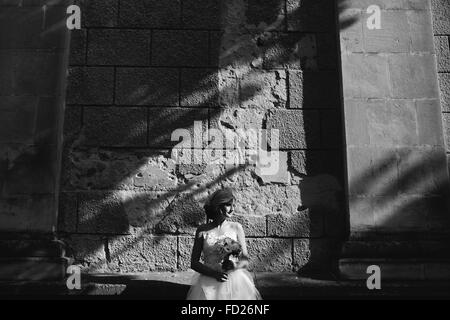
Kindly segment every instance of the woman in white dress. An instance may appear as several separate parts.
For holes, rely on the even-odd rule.
[[[226,220],[231,217],[233,213],[234,196],[231,189],[223,189],[214,193],[205,207],[208,223],[199,227],[196,232],[194,244],[191,259],[191,268],[198,273],[195,277],[187,297],[188,300],[260,300],[261,296],[255,286],[251,274],[247,271],[248,263],[248,257],[244,231],[242,227],[239,223]],[[226,261],[232,264],[232,268],[228,267],[224,269],[223,264],[224,257],[223,244],[225,239],[239,244],[241,253],[237,261]]]

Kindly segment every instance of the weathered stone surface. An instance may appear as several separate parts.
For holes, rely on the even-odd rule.
[[[257,239],[248,239],[247,241],[249,257],[250,257],[250,264],[249,269],[253,271],[287,272],[292,270],[292,239],[255,238]]]
[[[183,26],[191,28],[200,28],[217,29],[221,27],[222,23],[222,15],[226,13],[221,11],[221,2],[218,0],[183,0],[182,3],[182,10],[183,14],[182,16]]]
[[[343,157],[342,152],[334,151],[326,151],[312,150],[302,151],[290,151],[289,164],[291,169],[293,169],[296,174],[301,175],[313,176],[321,174],[329,174],[335,176],[339,176],[342,170],[343,164]]]
[[[440,88],[442,109],[447,112],[450,112],[450,74],[446,73],[442,73],[440,74],[439,75],[439,82]]]
[[[153,31],[152,38],[152,57],[151,61],[153,66],[207,66],[208,64],[209,53],[208,44],[209,35],[207,31],[184,31],[159,30]]]
[[[181,74],[181,106],[211,106],[213,107],[217,105],[219,101],[219,76],[216,69],[182,69]]]
[[[310,211],[302,211],[292,214],[285,214],[269,215],[267,218],[268,232],[268,236],[275,237],[301,237],[320,236],[322,232],[322,225],[318,226],[312,226],[312,221],[318,219],[310,219]]]
[[[58,232],[75,233],[77,228],[77,195],[74,193],[61,193],[59,196],[58,224]]]
[[[18,96],[12,96],[8,97],[0,97],[0,143],[25,143],[29,144],[33,143],[35,122],[39,100],[39,98]]]
[[[264,48],[264,59],[263,66],[268,69],[282,68],[280,69],[288,68],[292,69],[313,70],[318,69],[317,54],[317,49],[316,36],[313,34],[299,34],[295,33],[287,34],[281,34],[275,33],[264,39],[259,41],[259,45]]]
[[[435,34],[450,34],[450,3],[445,0],[432,0],[431,3],[432,3],[433,21],[433,26]]]
[[[115,27],[117,23],[119,0],[76,0],[75,2],[80,5],[82,14],[82,22],[83,26],[88,27]]]
[[[319,114],[317,111],[291,110],[281,110],[273,112],[268,118],[267,123],[267,129],[275,129],[279,130],[279,149],[301,149],[314,148],[320,146]]]
[[[143,234],[138,236],[133,236],[119,237],[108,241],[110,256],[109,270],[116,272],[146,272],[160,270],[169,270],[174,271],[177,267],[177,237],[156,237]]]
[[[116,103],[123,105],[150,105],[179,106],[179,79],[178,70],[165,68],[118,68],[116,77]]]
[[[264,216],[270,214],[279,213],[294,214],[301,205],[301,196],[298,186],[278,186],[274,185],[272,186],[266,186],[255,188],[247,188],[236,193],[236,209],[235,207],[236,214],[249,215]]]
[[[150,62],[150,48],[151,32],[146,30],[100,30],[94,29],[89,31],[89,41],[87,49],[87,61],[89,64],[102,65],[128,65],[137,66],[139,65],[148,66]]]
[[[205,222],[206,218],[204,210],[194,198],[187,196],[182,196],[175,198],[168,208],[166,216],[156,225],[156,230],[158,233],[177,234],[185,234],[194,235],[196,228]]]
[[[441,72],[449,72],[450,70],[450,53],[449,40],[448,36],[435,36],[434,38],[434,42],[435,44],[438,63],[438,71]]]
[[[201,135],[196,134],[195,127],[195,122],[201,122],[199,128],[205,132],[207,127],[208,109],[180,108],[151,108],[149,111],[149,136],[148,145],[152,147],[171,148],[176,146],[180,141],[171,141],[171,137],[173,132],[178,129],[186,129],[190,131],[191,146],[197,148],[202,146]]]
[[[80,266],[83,272],[103,272],[107,270],[107,260],[105,248],[105,239],[98,236],[76,235],[71,235],[70,237],[63,239],[67,246],[67,256],[74,258],[74,263]]]
[[[281,108],[285,107],[287,98],[286,75],[285,71],[280,70],[272,72],[260,71],[255,70],[243,76],[240,80],[240,96],[242,107],[247,108],[251,107],[256,108],[268,109],[273,108]]]
[[[147,28],[156,27],[154,28],[163,27],[175,27],[180,25],[181,9],[180,0],[171,0],[162,2],[158,0],[121,0],[120,5],[120,12],[119,23],[121,27],[149,27]]]
[[[73,67],[69,69],[69,73],[67,95],[67,104],[85,104],[96,105],[113,104],[113,86],[114,72],[113,68],[107,67]]]
[[[444,123],[445,127],[444,126],[445,131],[444,132],[446,140],[447,152],[450,152],[450,113],[444,113],[443,116]]]
[[[191,263],[191,256],[192,250],[194,243],[194,238],[192,237],[187,237],[181,236],[179,237],[178,238],[178,252],[177,250],[178,258],[178,270],[186,270],[190,269]]]
[[[267,31],[268,30],[277,30],[284,29],[285,25],[284,17],[285,15],[285,9],[284,2],[276,0],[270,0],[262,2],[255,0],[247,0],[247,9],[246,16],[248,24],[256,27],[259,29]]]
[[[349,52],[358,53],[363,52],[363,12],[358,9],[350,9],[341,4],[340,9],[339,17],[340,35],[340,45],[342,52]]]
[[[243,228],[246,237],[263,237],[267,235],[266,228],[267,230],[266,223],[266,217],[257,216],[253,216],[245,214],[240,215],[233,215],[232,220],[237,222],[241,224]]]
[[[85,144],[89,146],[142,146],[147,144],[147,111],[145,108],[135,107],[126,108],[122,107],[86,107],[84,110],[84,124]]]
[[[368,0],[346,0],[346,5],[350,8],[366,9],[371,5],[375,5],[379,6],[382,10],[429,10],[429,1],[427,0]]]
[[[70,65],[81,65],[86,63],[87,34],[87,30],[73,30],[71,34],[70,51],[70,57],[69,61]]]
[[[288,153],[279,151],[276,151],[276,156],[270,155],[269,161],[265,159],[260,162],[264,162],[264,166],[268,161],[268,165],[275,170],[266,171],[261,168],[257,167],[255,171],[257,175],[261,178],[261,181],[265,184],[282,184],[287,185],[291,182],[289,173],[288,168]]]
[[[436,63],[434,55],[425,55],[419,56],[417,55],[411,56],[394,55],[389,58],[389,65],[390,81],[392,89],[392,97],[397,98],[434,98],[438,96],[438,86],[436,76]]]
[[[112,192],[106,193],[95,192],[95,193],[79,193],[78,214],[78,233],[103,234],[127,234],[129,231],[129,223],[120,194]]]

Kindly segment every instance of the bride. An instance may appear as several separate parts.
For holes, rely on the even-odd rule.
[[[232,216],[234,197],[231,189],[223,189],[215,192],[205,206],[205,210],[208,223],[197,228],[191,259],[191,268],[198,273],[195,277],[187,297],[188,300],[260,300],[261,296],[255,286],[251,274],[247,271],[248,263],[248,258],[244,232],[242,227],[239,223],[226,220]],[[238,261],[229,260],[228,263],[232,262],[232,267],[224,268],[223,244],[225,239],[236,243],[239,245],[241,253]],[[203,264],[200,260],[203,253]]]

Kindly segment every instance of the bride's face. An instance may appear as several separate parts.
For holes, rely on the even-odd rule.
[[[223,217],[224,218],[228,218],[232,217],[234,209],[234,201],[230,201],[230,202],[223,205],[220,211]]]

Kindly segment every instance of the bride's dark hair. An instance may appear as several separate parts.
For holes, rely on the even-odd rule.
[[[213,194],[204,206],[205,211],[207,219],[208,220],[213,220],[218,216],[219,212],[221,206],[229,203],[234,200],[234,197],[232,189],[228,188],[223,188],[225,189],[218,190],[215,192]]]

